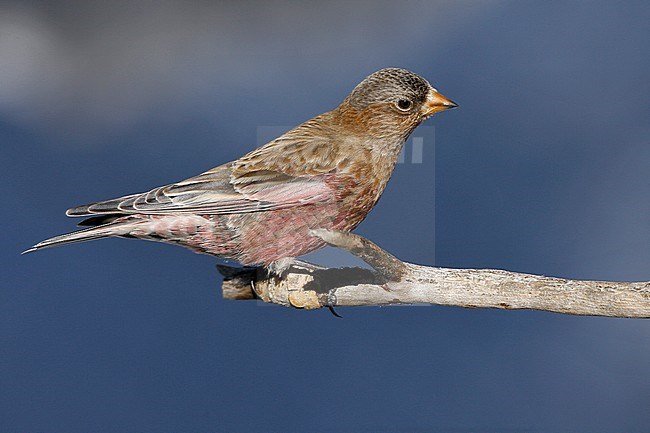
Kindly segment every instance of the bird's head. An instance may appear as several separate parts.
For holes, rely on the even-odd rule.
[[[416,74],[407,70],[398,68],[384,68],[370,75],[357,85],[344,101],[340,108],[354,112],[358,122],[367,126],[373,132],[383,135],[390,135],[397,134],[405,138],[424,120],[437,112],[456,107],[455,103],[441,94],[423,78]]]

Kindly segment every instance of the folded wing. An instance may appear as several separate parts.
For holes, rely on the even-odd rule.
[[[221,214],[247,213],[287,208],[334,199],[335,192],[327,181],[333,174],[331,159],[330,143],[326,140],[305,136],[305,131],[310,132],[307,123],[298,128],[254,151],[237,161],[217,167],[199,175],[180,182],[156,188],[146,193],[135,194],[76,207],[65,212],[69,216],[87,216],[107,214],[174,214],[178,213]],[[296,167],[296,161],[319,152],[326,156],[315,164],[305,165],[303,171]]]

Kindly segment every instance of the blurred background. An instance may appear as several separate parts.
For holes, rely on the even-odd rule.
[[[116,239],[73,245],[19,257],[20,252],[40,240],[75,228],[63,211],[74,205],[140,191],[191,176],[239,156],[258,146],[260,131],[281,130],[335,107],[362,78],[381,67],[398,66],[420,73],[461,108],[435,116],[413,134],[423,138],[422,163],[412,163],[409,148],[379,204],[357,231],[406,261],[438,266],[494,268],[571,278],[650,281],[650,26],[649,2],[588,2],[474,1],[408,2],[191,2],[5,1],[0,4],[0,174],[3,184],[0,298],[0,430],[10,432],[188,431],[547,432],[649,432],[650,424],[650,321],[581,317],[526,311],[469,310],[449,307],[340,308],[341,320],[324,311],[301,311],[249,302],[222,301],[216,259],[164,244]],[[324,251],[320,258],[347,260],[335,251]]]

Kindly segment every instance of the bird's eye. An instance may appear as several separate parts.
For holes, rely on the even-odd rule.
[[[412,107],[412,103],[410,100],[406,99],[399,99],[396,104],[397,108],[401,110],[402,111],[407,111]]]

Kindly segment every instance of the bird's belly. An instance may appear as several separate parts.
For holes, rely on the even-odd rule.
[[[179,222],[178,217],[158,217],[148,225],[147,236],[138,232],[137,237],[183,245],[195,251],[237,261],[243,265],[268,265],[277,260],[287,257],[297,257],[319,249],[326,245],[323,241],[309,234],[310,229],[320,228],[347,231],[354,229],[365,217],[374,203],[370,195],[363,195],[353,200],[345,200],[299,206],[291,208],[242,214],[194,216],[204,223],[194,225],[194,220],[189,229]],[[169,230],[170,226],[174,228],[177,235]]]
[[[319,228],[350,231],[359,224],[360,220],[342,209],[339,202],[326,204],[308,205],[286,209],[241,215],[240,234],[239,238],[241,251],[237,260],[243,264],[268,264],[284,257],[295,257],[303,255],[322,247],[326,244],[318,238],[310,235],[309,230]]]

